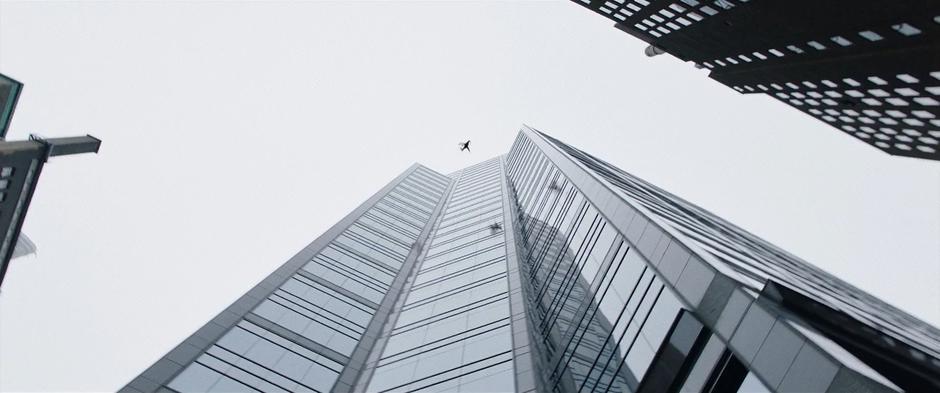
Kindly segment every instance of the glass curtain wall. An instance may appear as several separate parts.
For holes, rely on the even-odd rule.
[[[684,238],[722,263],[714,267],[724,270],[725,274],[757,292],[761,291],[769,280],[783,284],[788,288],[845,313],[900,341],[905,342],[928,354],[940,354],[940,332],[936,328],[826,272],[751,234],[715,215],[585,152],[544,134],[540,135],[609,183],[625,198],[645,208],[661,222],[681,234]]]
[[[540,341],[541,359],[551,371],[549,385],[555,392],[631,392],[639,389],[657,354],[685,307],[626,240],[609,225],[607,221],[525,135],[520,134],[509,155],[507,171],[520,212],[519,221],[527,254],[522,264],[527,280],[527,293]]]
[[[499,159],[493,159],[453,174],[456,183],[432,238],[430,247],[420,265],[368,387],[371,392],[437,391],[492,392],[512,391],[514,387],[505,241],[503,230],[502,173]]]
[[[263,301],[170,382],[167,387],[181,392],[196,391],[222,392],[243,391],[274,392],[328,392],[343,369],[410,251],[446,189],[448,182],[443,176],[419,167],[403,180]]]

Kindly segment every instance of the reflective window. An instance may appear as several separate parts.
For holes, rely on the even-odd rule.
[[[182,392],[205,392],[259,391],[270,392],[308,390],[326,391],[331,387],[343,366],[253,324],[246,322],[241,322],[224,336],[171,382],[168,386]]]
[[[503,387],[508,391],[513,389],[512,355],[505,253],[505,235],[501,227],[491,228],[494,222],[503,223],[503,216],[501,176],[499,160],[495,159],[463,170],[457,177],[453,192],[442,213],[443,217],[432,237],[426,257],[419,264],[417,277],[412,285],[369,385],[368,391],[392,389],[407,391],[454,389],[472,389],[476,386]]]
[[[556,387],[569,386],[585,391],[635,391],[683,306],[648,266],[645,260],[627,243],[622,243],[615,231],[607,229],[607,223],[568,180],[542,154],[525,135],[521,135],[510,152],[507,174],[516,188],[527,255],[525,261],[534,294],[538,300],[537,317],[542,320],[536,325],[544,339],[544,359],[553,361],[551,378]]]
[[[221,374],[199,363],[192,363],[167,386],[173,389],[182,392],[206,392],[221,378]]]
[[[345,365],[333,360],[350,354],[371,322],[374,309],[383,299],[405,258],[429,220],[449,183],[442,176],[419,167],[383,197],[353,224],[257,306],[248,320],[242,320],[228,331],[166,386],[178,391],[220,392],[247,391],[273,392],[304,391],[329,392]],[[495,273],[489,269],[454,275],[453,281],[462,285],[471,284],[464,277],[485,280],[480,274]],[[487,326],[487,322],[469,318],[474,313],[467,311],[460,318],[464,324],[463,328]],[[445,340],[439,332],[435,331],[430,339]],[[8,177],[13,172],[2,168],[0,177]],[[429,292],[435,287],[432,282],[426,287]],[[441,293],[429,293],[428,297],[441,296]],[[263,324],[257,317],[268,321]]]
[[[747,373],[747,375],[741,385],[737,391],[741,393],[767,393],[771,392],[758,378],[753,372]]]

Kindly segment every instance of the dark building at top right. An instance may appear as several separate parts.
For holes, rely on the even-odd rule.
[[[940,2],[931,0],[619,0],[572,0],[616,22],[616,27],[650,44],[646,51],[649,56],[666,53],[709,70],[711,78],[744,94],[767,94],[856,138],[890,154],[940,161]]]

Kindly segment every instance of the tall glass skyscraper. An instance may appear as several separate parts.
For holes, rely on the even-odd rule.
[[[940,331],[688,202],[534,129],[523,127],[509,153],[446,176],[415,164],[126,386],[125,392],[282,391],[352,392],[626,392],[695,391],[875,392],[940,390]]]

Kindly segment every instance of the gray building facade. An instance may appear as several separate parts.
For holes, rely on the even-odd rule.
[[[536,130],[524,126],[509,153],[445,176],[419,165],[411,167],[122,389],[126,392],[316,391],[321,392],[648,392],[671,391],[747,392],[928,391],[940,389],[940,331],[688,202]]]

